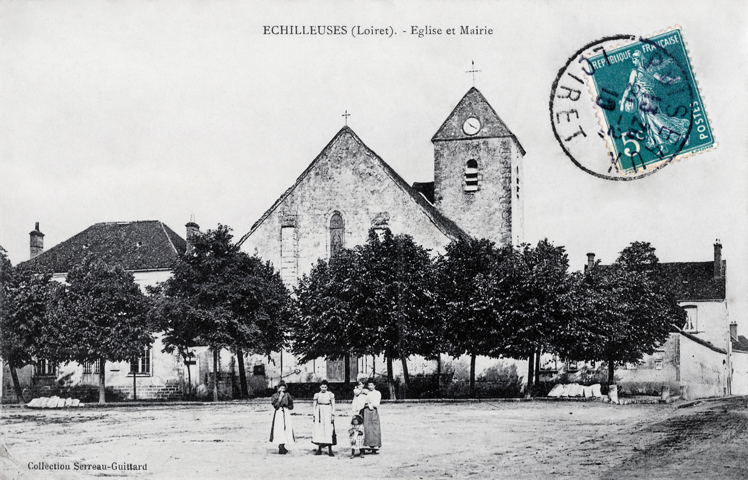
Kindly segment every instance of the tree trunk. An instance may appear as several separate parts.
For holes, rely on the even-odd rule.
[[[539,348],[536,353],[535,366],[535,372],[534,383],[535,385],[539,385],[540,381],[540,367],[541,353],[541,349]]]
[[[346,383],[350,383],[351,370],[350,367],[350,358],[351,358],[349,353],[346,353],[344,357],[344,382]]]
[[[25,403],[23,396],[23,390],[20,384],[15,366],[9,364],[9,367],[18,403],[23,404]]]
[[[527,386],[525,394],[525,398],[531,398],[531,391],[533,383],[534,375],[534,353],[528,359],[528,369]]]
[[[476,354],[472,352],[471,356],[470,369],[469,392],[469,397],[475,397],[475,372]]]
[[[407,361],[406,357],[401,355],[401,361],[403,369],[403,379],[404,381],[403,386],[403,399],[408,398],[409,376]]]
[[[105,370],[106,360],[103,358],[100,359],[99,388],[99,404],[103,404],[106,403],[105,396]]]
[[[437,361],[437,388],[440,395],[442,384],[442,367],[441,354],[437,354],[436,363]]]
[[[615,384],[615,363],[612,359],[608,359],[608,367],[609,385],[611,385]]]
[[[137,374],[136,369],[131,368],[133,376],[133,400],[137,400],[136,388],[136,384]],[[130,364],[137,367],[137,360],[136,358],[135,363]]]
[[[387,374],[389,391],[391,400],[396,400],[396,394],[393,376],[393,370],[392,359],[388,356],[386,360],[387,366]]]
[[[214,347],[213,350],[213,369],[214,377],[213,396],[213,400],[218,403],[218,349]]]
[[[374,355],[372,355],[372,372],[371,377],[372,379],[375,378],[376,374],[376,366],[375,364],[376,360],[376,356]]]
[[[242,398],[249,398],[249,394],[247,381],[244,362],[244,357],[242,349],[237,349],[237,357],[239,373],[240,381],[240,385]]]

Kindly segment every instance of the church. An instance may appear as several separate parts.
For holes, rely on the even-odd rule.
[[[348,126],[343,127],[293,183],[252,226],[239,242],[245,252],[257,254],[275,265],[287,286],[292,287],[320,258],[327,259],[339,248],[348,248],[365,243],[371,228],[388,228],[395,234],[408,234],[419,244],[435,253],[443,252],[447,244],[462,237],[488,238],[498,245],[520,244],[523,240],[523,147],[479,90],[473,87],[463,96],[431,139],[434,149],[434,182],[417,182],[410,185],[379,156]],[[290,355],[280,353],[279,375],[269,375],[273,381],[280,377],[293,382],[321,379],[342,381],[343,362],[319,360],[306,365],[296,365]],[[351,375],[372,373],[371,359],[352,360]]]

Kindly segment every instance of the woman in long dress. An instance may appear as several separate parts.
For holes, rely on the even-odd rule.
[[[293,410],[293,399],[291,395],[286,392],[286,383],[281,381],[277,388],[277,392],[271,396],[271,403],[274,408],[270,438],[270,442],[279,446],[279,454],[285,454],[289,452],[284,446],[295,443],[295,437],[293,431],[293,427],[290,410]]]
[[[312,433],[312,442],[318,446],[316,455],[321,455],[323,446],[328,446],[328,456],[334,456],[331,447],[335,444],[333,440],[334,430],[335,398],[333,393],[328,391],[328,381],[322,380],[320,387],[320,391],[314,395],[313,402],[314,413]]]
[[[378,411],[381,399],[381,393],[377,390],[374,382],[371,378],[367,383],[368,392],[366,394],[366,406],[363,410],[364,426],[364,437],[362,453],[364,452],[364,449],[369,449],[373,454],[377,454],[378,450],[381,446],[381,434],[380,421]]]
[[[678,70],[673,60],[669,58],[663,61],[646,63],[641,51],[635,51],[632,56],[633,69],[630,74],[629,81],[620,102],[620,110],[630,113],[634,113],[644,128],[645,145],[650,150],[662,155],[670,153],[669,149],[674,146],[680,146],[688,134],[690,119],[675,116],[679,111],[675,110],[671,116],[661,108],[660,101],[665,88],[682,83],[684,79],[678,75]]]

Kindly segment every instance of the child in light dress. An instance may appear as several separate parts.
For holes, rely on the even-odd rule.
[[[348,431],[351,445],[351,458],[358,456],[362,456],[361,450],[363,446],[364,435],[363,424],[363,418],[361,415],[355,414],[351,421],[351,427]]]

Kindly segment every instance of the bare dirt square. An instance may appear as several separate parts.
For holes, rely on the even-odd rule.
[[[350,404],[339,405],[336,423],[339,444],[334,449],[336,457],[315,456],[311,436],[311,403],[298,401],[293,416],[297,440],[287,455],[278,455],[276,448],[268,442],[272,407],[260,400],[204,405],[172,405],[141,407],[87,408],[76,410],[36,410],[9,408],[1,409],[0,430],[6,451],[0,456],[2,478],[101,478],[206,479],[221,478],[362,479],[502,478],[513,479],[558,478],[748,478],[745,456],[748,451],[748,399],[732,398],[677,408],[672,405],[613,405],[596,402],[385,403],[381,408],[383,444],[380,454],[351,459],[347,443]],[[107,470],[75,470],[81,466],[108,466]],[[148,470],[125,470],[144,465]]]

